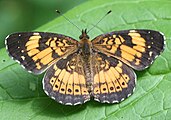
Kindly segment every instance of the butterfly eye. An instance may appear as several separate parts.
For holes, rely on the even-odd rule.
[[[89,39],[89,36],[88,35],[84,36],[85,35],[81,35],[80,34],[79,39],[83,39],[84,38]]]
[[[89,36],[87,34],[86,38],[89,39]]]
[[[81,35],[80,34],[79,39],[82,39],[84,37]]]

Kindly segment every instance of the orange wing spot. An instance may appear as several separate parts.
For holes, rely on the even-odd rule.
[[[39,44],[32,44],[28,46],[27,46],[26,50],[28,51],[35,48],[39,47]]]
[[[119,61],[118,62],[117,66],[121,67],[123,63]]]
[[[113,45],[114,43],[113,44],[114,39],[110,39],[108,42],[108,45]]]
[[[54,82],[53,89],[54,91],[58,91],[60,87],[61,82],[60,81],[59,79],[56,79],[55,84]]]
[[[120,74],[116,71],[114,67],[111,67],[110,69],[113,74],[114,74],[116,78],[117,80],[120,76]]]
[[[60,90],[59,88],[59,93],[65,94],[66,90],[66,84],[61,83]]]
[[[99,78],[98,74],[95,74],[94,77],[94,84],[99,84]]]
[[[96,84],[94,87],[94,91],[93,89],[94,92],[92,93],[96,94],[100,94],[100,90],[99,85]]]
[[[121,45],[120,47],[122,51],[123,50],[133,55],[138,55],[136,56],[140,58],[142,55],[141,53],[130,47],[125,45]]]
[[[121,49],[121,54],[122,58],[123,58],[129,61],[132,61],[136,58],[134,56],[122,50]]]
[[[57,46],[59,47],[63,47],[64,45],[65,44],[60,41],[57,41]]]
[[[37,69],[41,69],[41,67],[40,63],[36,63],[36,67]]]
[[[113,47],[110,45],[106,45],[106,48],[111,49]]]
[[[119,80],[118,78],[119,83],[122,88],[127,88],[129,86],[127,84],[121,76]]]
[[[81,90],[80,92],[81,87],[80,89],[79,77],[77,72],[74,72],[74,95],[81,95]]]
[[[52,49],[50,48],[48,48],[44,50],[39,53],[32,58],[37,57],[39,59],[41,59],[45,56],[49,54],[51,51],[52,53]]]
[[[112,72],[111,68],[107,71],[106,72],[110,78],[112,82],[113,81],[117,79],[116,75]],[[119,79],[119,76],[118,77]]]
[[[122,75],[122,76],[126,82],[127,83],[128,83],[130,79],[128,75],[126,74]]]
[[[115,89],[115,87],[112,82],[108,82],[110,83],[107,83],[109,93],[116,92]]]
[[[132,37],[132,43],[135,44],[142,46],[145,46],[145,42],[143,42],[139,40],[137,40],[137,37]]]
[[[53,60],[52,55],[52,53],[49,54],[40,60],[41,63],[45,65],[49,63]]]
[[[125,40],[124,38],[119,35],[119,37],[122,44]]]
[[[100,80],[99,82],[99,77],[98,73],[94,75],[94,77],[93,81],[94,79],[93,84],[93,89],[94,87],[93,92],[95,94],[100,94],[100,90],[99,86]]]
[[[28,46],[34,44],[39,44],[39,39],[35,39],[33,40],[29,40],[26,44],[25,46]]]
[[[66,51],[67,47],[66,49],[66,45],[65,47],[61,47],[62,52],[63,51]]]
[[[79,75],[79,77],[81,88],[81,93],[85,95],[85,94],[89,94],[88,93],[86,86],[85,79],[83,75]]]
[[[31,41],[32,40],[37,40],[41,38],[41,36],[37,35],[36,36],[32,36],[28,39]]]
[[[120,73],[122,73],[122,71],[121,67],[116,66],[115,69]]]
[[[75,84],[74,85],[74,95],[81,95],[81,93],[80,86]]]
[[[74,78],[73,74],[71,74],[68,81],[66,93],[67,94],[73,95],[74,92],[73,87],[74,82],[73,79],[74,81],[73,76]]]
[[[106,43],[108,39],[109,38],[104,38],[103,40],[105,41],[101,44],[99,45],[106,45]],[[100,39],[99,38],[99,40],[100,40]]]
[[[58,78],[59,79],[55,82],[59,84],[57,85],[61,85],[59,86],[58,87],[58,88],[59,92],[64,94],[65,92],[65,86],[67,86],[63,84],[63,79],[66,72],[66,70],[64,68],[59,75]],[[60,87],[60,90],[59,88]]]
[[[86,83],[85,84],[85,80],[84,76],[79,74],[79,78],[80,82],[81,85],[85,85]]]
[[[57,70],[58,69],[56,65],[57,64],[54,64],[53,69]]]
[[[57,80],[56,81],[53,86],[53,90],[56,91],[58,91],[61,83]]]
[[[109,38],[106,38],[102,39],[106,42],[108,39]]]
[[[122,88],[116,79],[114,82],[115,88],[117,92],[122,91]]]
[[[61,73],[61,69],[56,69],[58,70],[54,69],[56,70],[54,75],[57,76]]]
[[[61,56],[65,53],[63,52],[62,52],[60,48],[58,48],[54,51],[60,56]]]
[[[66,70],[64,68],[59,75],[53,87],[53,90],[57,91],[60,90],[58,89],[62,87],[60,87],[61,85],[61,81],[62,81],[64,76],[66,72]],[[55,73],[55,75],[57,71],[61,69],[58,69]]]
[[[105,81],[104,72],[102,71],[99,72],[100,83],[105,83]]]
[[[146,43],[144,42],[146,42],[144,38],[140,37],[134,37],[136,38],[132,37],[133,38],[140,42]]]
[[[66,85],[67,84],[70,77],[70,73],[68,72],[66,72],[63,78],[63,81],[62,82]]]
[[[107,61],[106,60],[105,69],[109,69],[110,65],[109,67],[109,62]]]
[[[113,38],[116,38],[116,35],[113,35]]]
[[[59,75],[58,78],[60,80],[62,80],[66,72],[66,70],[64,68]]]
[[[68,45],[67,42],[69,40],[64,39],[63,42],[65,47],[71,46],[72,45]]]
[[[53,86],[56,80],[55,76],[54,78],[53,76],[50,80],[50,84]]]
[[[129,31],[131,32],[127,34],[132,37],[132,36],[136,37],[140,37],[141,35],[139,33],[135,32],[132,30],[133,31]]]
[[[65,94],[67,90],[66,90],[68,82],[70,75],[70,73],[66,72],[65,73],[65,74],[62,80],[61,86],[59,92],[60,93]]]
[[[100,85],[100,89],[102,94],[107,93],[108,93],[108,89],[106,83]]]
[[[109,74],[107,73],[109,72],[105,72],[106,83],[108,88],[109,93],[115,92],[114,86],[112,82],[112,79],[116,79],[115,78],[116,77]],[[113,78],[111,78],[112,76]],[[110,77],[109,78],[109,76],[110,76]]]
[[[54,39],[52,42],[51,40],[50,47],[56,47],[56,41]]]
[[[108,52],[112,53],[115,53],[117,51],[118,45],[114,45],[113,47],[112,45],[112,49]]]
[[[118,45],[122,44],[119,38],[116,38],[115,40],[115,44]]]
[[[45,44],[49,46],[50,44],[50,40],[51,42],[52,38],[49,38]]]
[[[134,48],[132,49],[134,49],[141,52],[145,52],[145,48],[141,46],[137,45],[132,47]]]
[[[38,49],[30,49],[32,50],[28,51],[27,55],[28,53],[28,57],[29,55],[30,57],[40,52]]]
[[[79,78],[77,77],[79,77],[77,72],[74,72],[74,82],[75,84],[79,84]]]
[[[135,65],[139,65],[140,64],[140,60],[139,59],[135,59],[136,63],[135,61]]]

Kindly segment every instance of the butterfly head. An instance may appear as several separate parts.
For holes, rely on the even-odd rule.
[[[83,30],[82,29],[82,34],[78,37],[81,39],[89,39],[89,36],[87,34],[87,29]]]

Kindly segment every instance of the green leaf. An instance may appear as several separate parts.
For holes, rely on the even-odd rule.
[[[41,83],[43,75],[35,76],[22,69],[21,66],[9,58],[5,49],[1,49],[0,52],[1,57],[0,60],[1,64],[0,69],[0,113],[1,119],[15,120],[31,119],[37,120],[39,119],[43,120],[52,119],[82,120],[103,119],[107,120],[120,119],[124,120],[151,119],[171,119],[171,56],[171,36],[170,32],[171,20],[171,8],[170,6],[171,2],[166,0],[161,1],[127,0],[123,1],[103,0],[92,0],[94,1],[89,1],[76,7],[65,14],[67,17],[82,29],[86,28],[90,29],[107,11],[112,10],[112,13],[109,15],[92,30],[89,35],[92,38],[100,34],[116,30],[130,29],[135,28],[158,30],[164,33],[166,37],[166,44],[165,51],[159,56],[151,67],[143,71],[136,71],[137,75],[137,84],[136,89],[133,95],[121,103],[119,104],[104,104],[96,102],[92,100],[85,104],[77,106],[65,106],[58,103],[46,96],[42,88],[42,83]],[[80,34],[79,30],[69,23],[62,17],[56,19],[35,30],[38,31],[45,31],[65,34],[77,39]]]

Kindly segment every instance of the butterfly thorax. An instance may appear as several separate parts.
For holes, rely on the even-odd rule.
[[[87,34],[86,29],[81,31],[83,32],[82,33],[79,38],[80,38],[79,47],[81,51],[81,53],[84,59],[88,59],[88,58],[91,54],[91,43],[89,39],[89,36]]]

